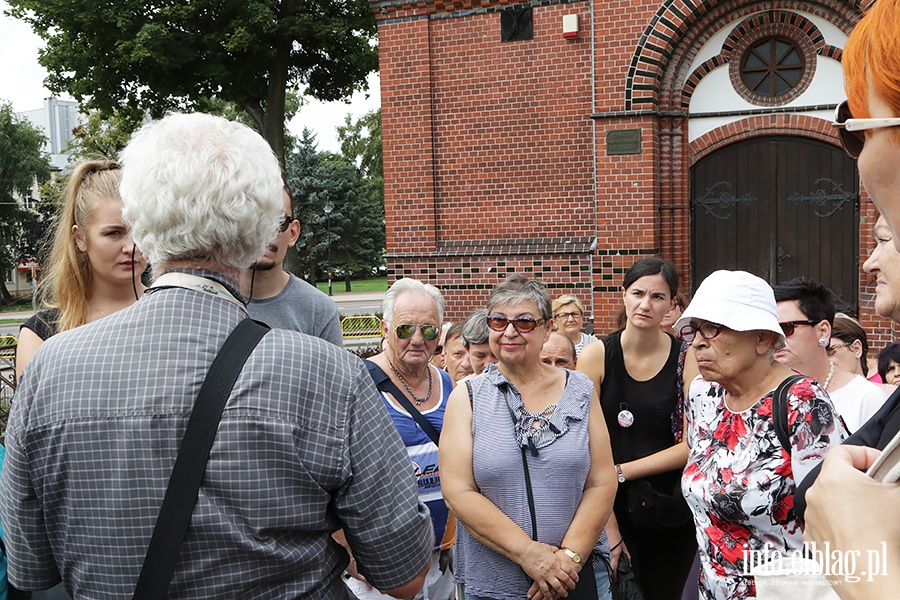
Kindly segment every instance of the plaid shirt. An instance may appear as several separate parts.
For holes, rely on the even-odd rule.
[[[403,586],[422,570],[431,554],[433,532],[427,509],[417,501],[416,482],[404,447],[361,360],[333,345],[292,331],[272,330],[264,337],[244,367],[225,408],[169,592],[172,598],[352,598],[341,578],[348,556],[331,538],[331,532],[344,527],[361,571],[376,588]],[[30,364],[18,390],[7,433],[7,454],[0,493],[0,509],[10,561],[10,580],[21,589],[46,589],[61,579],[74,598],[126,598],[132,595],[188,418],[208,368],[229,333],[247,313],[241,306],[222,298],[183,288],[163,288],[149,292],[130,308],[47,340]],[[224,281],[207,270],[196,274]]]

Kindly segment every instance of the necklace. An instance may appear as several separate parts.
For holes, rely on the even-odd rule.
[[[827,392],[827,390],[832,379],[834,374],[834,365],[833,360],[829,359],[830,368],[827,376],[824,383],[823,387]]]
[[[99,313],[104,317],[108,317],[109,315],[100,309],[90,301],[88,301],[91,307],[92,307]]]
[[[421,398],[415,395],[410,386],[400,373],[394,366],[392,362],[388,359],[389,364],[393,372],[398,378],[407,391],[412,397],[416,406],[419,406],[431,397],[433,389],[433,375],[429,367],[427,367],[428,371],[428,381],[429,385],[427,395]]]

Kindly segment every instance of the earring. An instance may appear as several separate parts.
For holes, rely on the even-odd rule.
[[[821,347],[825,347],[827,344],[828,343],[826,339],[822,338],[821,337],[818,341],[818,346]]]

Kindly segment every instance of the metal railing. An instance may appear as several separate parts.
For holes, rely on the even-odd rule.
[[[380,338],[382,334],[381,329],[381,320],[377,317],[373,315],[351,315],[341,319],[342,337],[347,340],[370,338]]]

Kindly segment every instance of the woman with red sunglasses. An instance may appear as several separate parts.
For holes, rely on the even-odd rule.
[[[861,180],[869,196],[882,213],[875,229],[877,246],[863,268],[876,279],[876,312],[900,323],[900,237],[900,141],[900,69],[900,0],[880,0],[873,4],[847,41],[842,56],[848,101],[838,109],[836,124],[847,153],[857,158]],[[900,430],[900,396],[899,392],[893,394],[879,411],[841,446],[831,451],[819,470],[812,471],[797,490],[796,509],[806,520],[806,539],[821,547],[828,543],[835,553],[857,552],[864,557],[875,551],[885,562],[883,573],[854,582],[843,580],[834,589],[843,600],[895,598],[900,585],[900,519],[895,518],[900,510],[900,485],[878,483],[863,473]]]
[[[579,592],[592,592],[599,598],[609,600],[610,592],[605,563],[598,556],[603,527],[610,512],[616,488],[609,442],[596,393],[586,375],[542,363],[539,355],[552,327],[551,299],[542,283],[513,274],[495,288],[488,301],[489,344],[498,361],[454,390],[449,400],[440,447],[441,481],[444,497],[460,523],[455,564],[457,580],[465,586],[465,600],[552,600]]]

